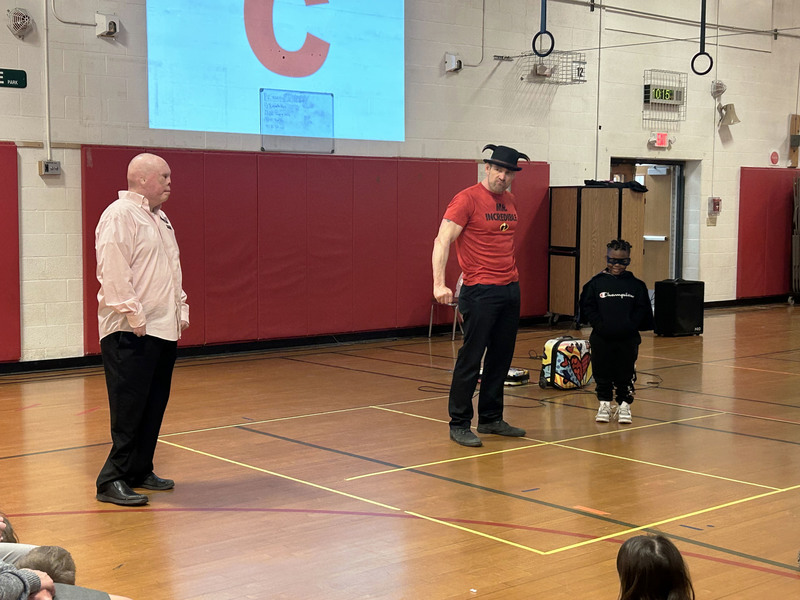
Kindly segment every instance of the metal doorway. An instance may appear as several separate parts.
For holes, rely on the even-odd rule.
[[[645,204],[644,235],[642,240],[629,240],[633,245],[642,244],[644,252],[643,271],[635,275],[645,282],[650,290],[654,289],[656,281],[682,277],[683,266],[682,262],[684,233],[683,229],[684,215],[684,162],[655,161],[650,159],[629,159],[611,158],[611,180],[621,182],[636,181],[647,187]]]

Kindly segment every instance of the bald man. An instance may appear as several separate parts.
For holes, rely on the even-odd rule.
[[[189,309],[183,289],[178,247],[172,225],[161,208],[170,196],[171,172],[166,160],[156,155],[145,153],[132,158],[127,170],[128,190],[118,192],[118,198],[104,210],[96,229],[97,277],[99,281],[98,312],[100,342],[109,400],[112,448],[97,480],[97,500],[124,506],[147,505],[149,497],[132,489],[166,490],[174,488],[174,480],[159,478],[154,472],[153,460],[159,432],[169,396],[178,338],[189,323]]]

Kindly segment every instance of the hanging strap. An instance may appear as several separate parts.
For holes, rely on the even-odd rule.
[[[532,44],[532,49],[535,55],[543,58],[551,54],[554,48],[554,36],[546,29],[546,16],[547,10],[546,8],[547,0],[541,0],[541,8],[540,31],[533,37]],[[537,41],[544,37],[548,37],[550,41],[549,47],[546,51],[537,49]]]
[[[691,67],[694,73],[701,76],[707,74],[713,68],[713,59],[705,50],[706,20],[706,0],[701,0],[701,14],[700,37],[700,48],[698,53],[693,56],[691,63]],[[701,71],[697,68],[696,63],[697,59],[704,56],[708,58],[708,66],[705,70]]]

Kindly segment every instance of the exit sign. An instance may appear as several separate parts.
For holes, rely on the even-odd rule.
[[[27,75],[25,71],[21,70],[0,68],[0,87],[27,88]]]
[[[663,133],[659,132],[655,134],[655,147],[669,147],[669,142],[668,133]]]

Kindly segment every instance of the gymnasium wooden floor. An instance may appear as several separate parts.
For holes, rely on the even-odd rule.
[[[800,307],[770,305],[706,311],[703,336],[666,338],[645,334],[640,353],[638,386],[633,425],[595,424],[596,401],[590,390],[567,392],[537,387],[538,355],[546,339],[570,332],[567,325],[521,329],[513,365],[531,370],[533,384],[506,389],[506,420],[527,429],[526,439],[485,436],[483,448],[464,448],[448,440],[446,394],[459,339],[452,343],[449,335],[330,346],[179,361],[156,458],[156,473],[178,481],[173,492],[152,492],[149,506],[126,509],[94,500],[94,479],[108,451],[108,413],[101,369],[0,377],[0,508],[8,514],[23,542],[65,546],[78,564],[78,583],[143,600],[310,599],[483,599],[614,600],[618,591],[614,560],[622,540],[641,532],[660,531],[673,539],[689,564],[699,600],[800,598]]]

